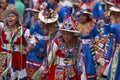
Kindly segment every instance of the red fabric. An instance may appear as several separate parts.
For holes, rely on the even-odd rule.
[[[54,79],[55,77],[55,70],[57,65],[52,65],[50,69],[50,74],[49,72],[47,80],[56,80]],[[74,68],[76,74],[75,78],[77,79],[75,80],[80,80],[80,79],[77,73],[77,70]],[[64,78],[63,80],[65,80]],[[62,79],[61,78],[61,80],[62,80]]]
[[[2,44],[1,37],[0,40],[0,52],[2,51],[2,47],[1,49]]]
[[[38,0],[38,3],[41,4],[42,4],[43,1],[42,0]]]
[[[15,52],[13,52],[12,55],[13,59],[12,57],[12,66],[14,70],[20,70],[24,68],[26,68],[26,56],[25,55],[21,55],[21,53]]]

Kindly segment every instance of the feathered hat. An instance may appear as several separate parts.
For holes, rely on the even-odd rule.
[[[49,23],[53,23],[57,21],[58,19],[58,14],[53,11],[55,10],[50,9],[47,9],[40,11],[39,16],[40,20],[45,23],[48,24]]]
[[[110,9],[110,11],[115,12],[120,12],[120,3],[117,2],[117,0],[115,0],[114,5],[108,9]]]

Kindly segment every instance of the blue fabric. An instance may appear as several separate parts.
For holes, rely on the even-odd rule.
[[[89,45],[85,44],[83,46],[83,51],[85,58],[86,64],[86,68],[87,74],[92,75],[96,73],[96,69],[95,66],[92,55]]]
[[[44,33],[43,29],[39,27],[41,26],[40,25],[39,22],[35,21],[37,22],[34,22],[34,26],[31,25],[31,21],[29,21],[28,26],[29,30],[30,28],[30,33],[31,35],[35,33],[33,32],[39,33],[41,35],[45,34]]]
[[[9,4],[14,4],[16,2],[13,0],[9,0]]]
[[[112,22],[108,23],[104,23],[102,26],[103,30],[104,30],[103,35],[108,35],[109,33],[110,27],[112,24]],[[109,24],[109,25],[108,26],[108,24]]]
[[[83,3],[86,3],[88,1],[86,0],[82,0]]]
[[[93,58],[92,53],[90,49],[90,45],[88,44],[83,44],[82,47],[83,52],[84,56],[84,63],[85,61],[87,75],[95,75],[96,74],[96,70]],[[98,30],[97,26],[93,26],[95,27],[90,31],[88,35],[82,35],[82,33],[80,37],[83,39],[94,39],[95,37],[100,35],[99,31]],[[96,78],[92,79],[90,80],[96,80],[94,79]]]
[[[120,80],[120,51],[116,54],[118,54],[118,63],[115,65],[117,65],[115,75],[114,73],[115,77],[115,80]],[[107,80],[111,80],[111,75],[112,67],[112,63],[111,63],[108,74]],[[113,58],[112,61],[113,63]],[[115,54],[114,53],[114,55],[115,55]]]
[[[104,31],[104,32],[108,32],[111,33],[116,34],[116,38],[118,43],[120,43],[120,23],[118,24],[113,25],[115,26],[111,26],[109,27],[105,26]]]
[[[82,33],[80,37],[84,39],[92,39],[96,37],[96,36],[100,36],[100,34],[96,25],[95,25],[93,29],[91,30],[87,36],[86,35],[82,35]]]
[[[111,59],[112,53],[112,48],[116,46],[113,46],[113,42],[114,36],[113,34],[110,38],[109,45],[108,43],[109,47],[108,48],[108,52],[104,54],[106,54],[106,59],[109,60]]]
[[[39,44],[36,44],[36,45],[32,51],[27,55],[27,60],[29,61],[33,61],[38,63],[42,63],[42,59],[40,59],[35,55],[38,53],[36,53],[39,48],[45,49],[46,51],[46,41],[45,40],[41,40],[37,43]]]
[[[102,20],[104,19],[104,10],[103,10],[101,2],[96,2],[96,3],[92,11],[93,15],[93,17],[97,20],[95,21]]]
[[[116,28],[117,31],[116,32],[117,41],[120,45],[120,23],[119,23]]]
[[[115,80],[120,80],[120,52],[119,50],[118,57],[118,62],[115,75]]]
[[[50,2],[47,3],[47,8],[48,10],[51,9],[55,10],[58,6],[58,4],[57,4],[53,6],[54,5]]]
[[[111,63],[109,69],[108,73],[107,80],[110,80],[111,74],[112,65]],[[112,61],[113,63],[113,59],[112,57]]]
[[[116,37],[115,37],[117,41],[117,44],[120,43],[120,23],[116,24],[114,26],[106,27],[105,30],[106,32],[108,28],[109,33],[112,33],[116,35]],[[115,65],[117,65],[115,75],[115,80],[120,80],[120,51],[117,53],[115,53],[118,54],[118,63]],[[111,76],[112,67],[112,63],[111,63],[108,74],[107,80],[110,80]],[[113,63],[113,60],[112,61]],[[115,54],[114,54],[114,55],[115,55]]]
[[[69,15],[70,17],[71,11],[71,7],[62,7],[58,13],[59,16],[58,20],[61,24],[63,22],[64,18],[68,17]]]

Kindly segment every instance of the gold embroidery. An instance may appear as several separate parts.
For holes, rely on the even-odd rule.
[[[91,22],[84,24],[80,24],[80,22],[76,28],[80,33],[84,35],[88,35],[90,31],[94,28],[94,24]]]
[[[112,64],[112,70],[111,68],[112,72],[111,70],[111,76],[110,80],[115,80],[115,73],[116,69],[118,62],[117,64],[118,60],[118,54],[119,50],[117,46],[115,53]]]

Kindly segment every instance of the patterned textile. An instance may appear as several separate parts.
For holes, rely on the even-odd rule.
[[[1,52],[0,55],[0,79],[2,76],[2,74],[4,70],[4,66],[6,58],[6,56],[7,54],[3,52]]]

